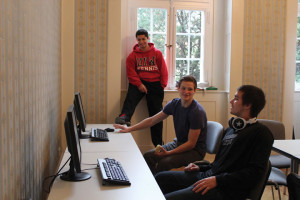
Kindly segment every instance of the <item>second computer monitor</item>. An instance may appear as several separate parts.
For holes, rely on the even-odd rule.
[[[79,122],[78,127],[78,133],[80,138],[88,138],[90,137],[89,134],[86,135],[81,132],[86,132],[86,120],[81,97],[80,92],[76,92],[74,98],[74,104],[76,116]]]

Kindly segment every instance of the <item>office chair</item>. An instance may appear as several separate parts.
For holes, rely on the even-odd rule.
[[[206,145],[206,152],[212,154],[216,154],[218,151],[221,144],[222,139],[224,131],[224,130],[223,126],[219,123],[214,121],[209,121],[207,122],[207,126]],[[198,161],[194,162],[195,164],[206,165],[210,163],[211,162],[204,160],[200,160],[202,161]]]
[[[269,160],[268,163],[268,164],[263,175],[260,180],[251,191],[250,191],[248,196],[247,199],[256,200],[260,200],[262,196],[266,185],[271,171],[271,164]]]
[[[262,119],[258,119],[258,121],[268,127],[272,133],[275,140],[284,140],[285,138],[285,129],[284,124],[278,121],[272,120]],[[291,159],[285,156],[281,155],[271,155],[270,158],[271,166],[274,167],[282,169],[283,168],[289,168],[291,163]]]
[[[207,121],[207,126],[206,145],[206,152],[210,154],[216,154],[218,151],[221,144],[222,139],[224,131],[224,130],[223,126],[219,123],[214,121]],[[199,160],[201,161],[196,161],[193,163],[200,165],[206,165],[210,164],[210,162],[206,160]],[[181,168],[171,169],[174,171],[182,171],[184,167],[179,167]]]
[[[285,174],[279,169],[275,167],[273,167],[272,166],[271,171],[267,184],[267,185],[271,186],[272,191],[272,195],[273,199],[274,200],[274,192],[273,187],[275,187],[275,188],[278,192],[279,199],[281,200],[280,187],[281,186],[287,186],[287,178]]]
[[[272,120],[262,119],[258,119],[258,121],[268,127],[272,133],[275,140],[285,140],[285,129],[284,124],[278,121]],[[281,169],[285,169],[285,173],[286,177],[288,173],[288,168],[290,168],[291,163],[291,159],[283,155],[279,154],[280,155],[271,155],[269,159],[271,163],[271,166],[274,167]],[[284,190],[284,195],[286,192],[286,187]]]
[[[292,200],[299,200],[300,198],[300,189],[299,191],[300,185],[300,176],[298,174],[294,173],[290,173],[287,177],[287,184],[289,195],[289,199]]]

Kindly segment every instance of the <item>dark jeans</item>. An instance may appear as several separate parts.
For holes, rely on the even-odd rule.
[[[202,192],[196,193],[192,191],[193,187],[193,184],[197,182],[199,180],[203,179],[203,173],[199,172],[195,172],[173,171],[166,171],[164,172],[159,172],[155,177],[158,184],[160,188],[165,196],[166,200],[222,200],[223,196],[221,192],[216,188],[214,188],[210,190],[204,195],[200,194]]]
[[[299,175],[294,173],[290,173],[287,177],[287,183],[289,195],[289,199],[292,200],[299,200],[300,198],[300,177]]]
[[[188,164],[193,162],[197,160],[203,160],[204,157],[206,152],[200,149],[200,147],[195,147],[195,148],[189,151],[184,152],[167,156],[160,157],[154,154],[155,150],[155,149],[148,151],[144,154],[144,158],[149,167],[151,171],[154,175],[159,172],[163,171],[167,171],[173,168],[178,168],[183,166],[187,166]],[[172,150],[178,147],[182,143],[177,142],[177,139],[174,139],[174,141],[168,143],[162,146],[168,151]]]
[[[152,116],[156,114],[162,110],[162,102],[164,98],[164,90],[160,82],[150,82],[142,81],[145,86],[146,86],[148,93],[146,94],[139,91],[137,87],[131,84],[129,84],[128,92],[127,93],[126,98],[123,105],[122,111],[121,113],[126,115],[126,121],[130,121],[137,105],[144,96],[146,96],[148,110],[149,116]],[[151,132],[151,134],[152,142],[155,146],[159,144],[161,145],[162,143],[162,136],[163,122],[159,122],[159,123],[155,125],[150,128]]]

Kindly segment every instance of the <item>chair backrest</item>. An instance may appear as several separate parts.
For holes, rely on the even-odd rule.
[[[213,154],[215,154],[218,152],[221,142],[223,136],[224,130],[223,126],[219,123],[214,121],[208,121],[207,123],[207,127],[206,144],[206,152]]]
[[[266,185],[271,171],[271,164],[269,160],[268,163],[263,175],[260,180],[250,192],[247,198],[247,199],[256,200],[260,200],[262,196]]]
[[[258,119],[258,123],[259,122],[263,124],[267,127],[269,128],[272,133],[275,140],[284,140],[285,138],[285,128],[283,123],[278,121],[272,120],[262,119]]]

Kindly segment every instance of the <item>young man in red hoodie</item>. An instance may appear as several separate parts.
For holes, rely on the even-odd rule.
[[[149,43],[148,40],[149,39],[148,32],[144,29],[140,29],[136,32],[136,36],[137,44],[133,48],[133,50],[127,58],[126,62],[127,76],[129,81],[129,85],[127,95],[123,105],[122,111],[120,115],[115,119],[115,123],[120,124],[126,124],[130,126],[130,121],[135,109],[137,105],[144,96],[146,96],[148,110],[149,116],[153,116],[162,110],[162,102],[164,98],[164,88],[166,87],[168,80],[168,74],[166,64],[163,56],[160,50],[156,49],[153,43]],[[161,122],[150,128],[151,132],[152,143],[156,146],[163,143],[162,138],[162,133],[163,123]]]

